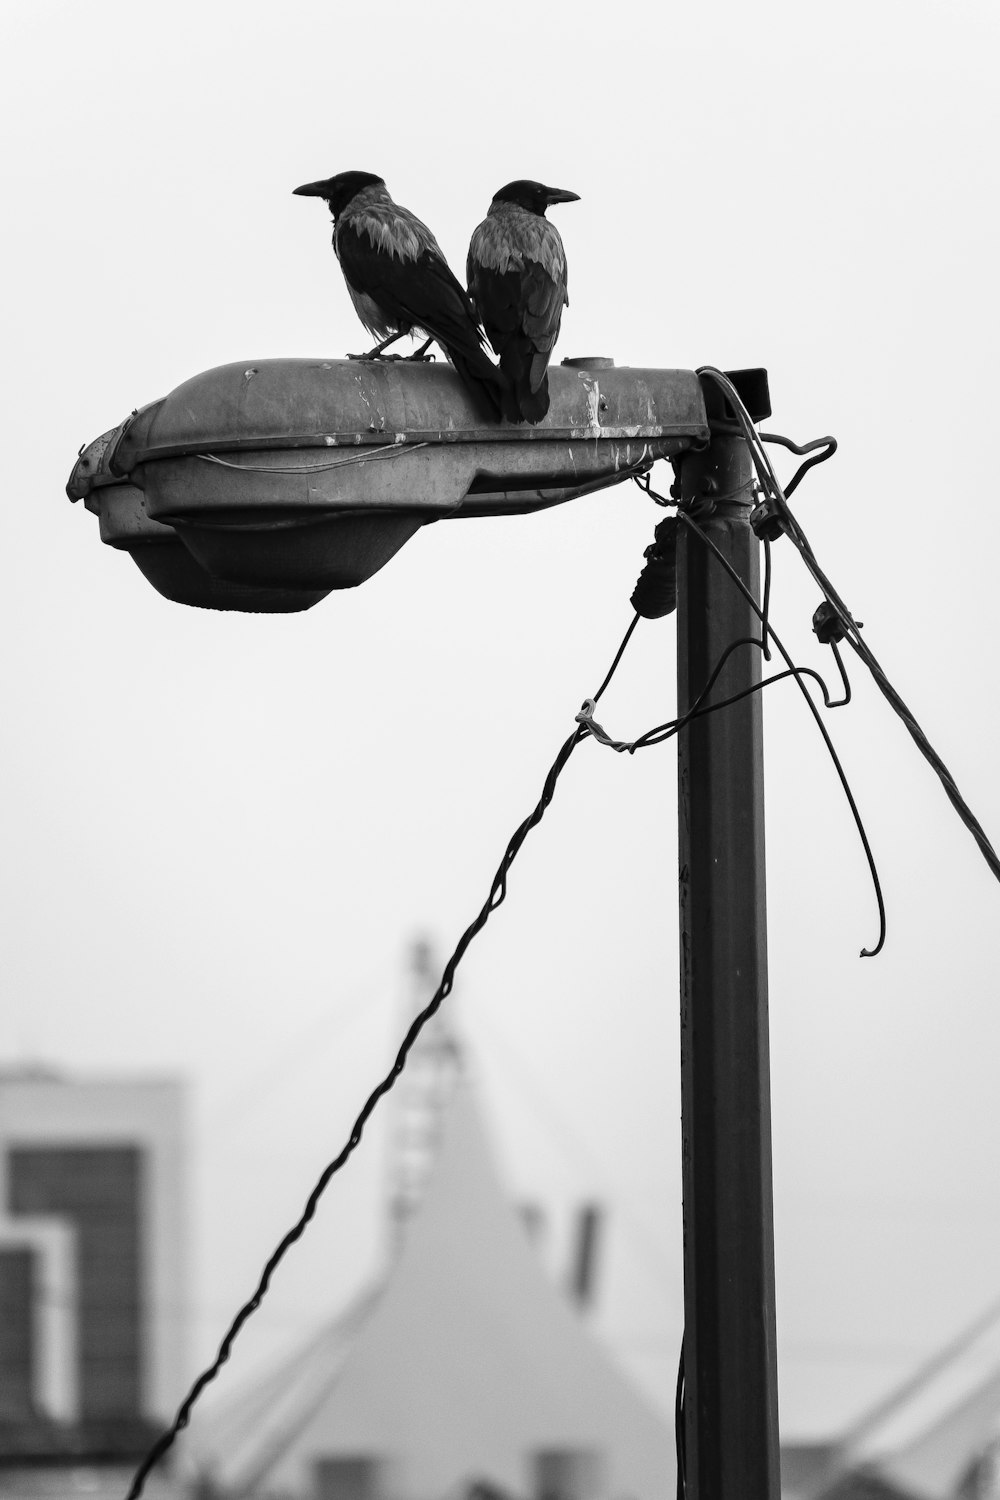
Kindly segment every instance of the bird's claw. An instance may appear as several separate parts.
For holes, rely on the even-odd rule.
[[[347,353],[347,359],[362,362],[395,362],[408,358],[396,353],[383,353],[377,350],[373,350],[362,354]]]

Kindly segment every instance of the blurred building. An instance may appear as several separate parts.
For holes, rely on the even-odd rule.
[[[182,1113],[182,1086],[174,1080],[73,1079],[34,1069],[0,1072],[0,1460],[1,1464],[130,1459],[141,1453],[175,1403],[185,1377],[183,1301],[185,1296]]]
[[[786,1500],[843,1500],[1000,1500],[1000,1304],[995,1305],[938,1351],[897,1388],[891,1391],[828,1447],[794,1491],[786,1490]]]
[[[564,1296],[542,1269],[521,1216],[508,1200],[494,1165],[473,1079],[465,1066],[455,1067],[446,1106],[430,1058],[458,1055],[440,1036],[430,1038],[413,1082],[436,1101],[419,1132],[405,1124],[407,1194],[395,1183],[397,1242],[383,1277],[289,1361],[193,1426],[187,1451],[205,1490],[232,1497],[302,1497],[307,1500],[500,1500],[504,1496],[560,1500],[659,1500],[674,1487],[673,1436],[668,1423],[651,1408],[586,1326],[577,1295]],[[431,1146],[414,1172],[415,1146],[422,1140]],[[594,1244],[592,1223],[582,1238]]]

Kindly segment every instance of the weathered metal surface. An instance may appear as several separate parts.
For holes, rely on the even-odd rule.
[[[158,524],[216,578],[247,587],[284,587],[317,591],[354,586],[376,572],[423,523],[449,516],[517,514],[551,506],[615,483],[709,437],[701,385],[693,371],[618,369],[601,358],[550,371],[551,410],[540,424],[482,423],[457,375],[448,365],[286,359],[226,365],[201,373],[96,440],[78,459],[67,492],[101,514],[104,540],[128,550],[153,541]],[[152,581],[153,563],[140,564]]]
[[[318,513],[351,512],[418,513],[425,521],[466,514],[522,513],[564,502],[648,468],[655,456],[671,456],[683,445],[675,440],[610,442],[595,448],[563,440],[541,445],[517,444],[504,454],[504,472],[486,445],[410,445],[384,449],[363,449],[333,458],[324,450],[304,449],[232,455],[204,454],[147,461],[134,467],[128,477],[144,491],[147,515],[162,521],[253,517],[272,513],[307,518]]]
[[[204,453],[147,460],[131,469],[129,477],[144,490],[148,515],[168,522],[224,519],[263,520],[281,515],[306,519],[335,511],[416,512],[424,519],[435,519],[457,509],[476,474],[475,449],[400,446],[387,449],[374,448],[333,456],[329,450],[299,449],[230,454]]]
[[[538,425],[500,423],[484,428],[451,367],[352,361],[271,360],[250,366],[230,365],[202,373],[138,414],[111,446],[106,460],[114,472],[142,486],[149,517],[165,521],[230,518],[251,521],[251,512],[309,513],[360,509],[422,513],[426,519],[462,514],[521,513],[566,501],[708,437],[700,386],[692,372],[579,368],[550,371],[552,402],[548,418]]]
[[[756,423],[766,420],[772,413],[768,374],[764,367],[752,367],[736,370],[728,370],[724,372],[733,385],[752,419]],[[723,420],[734,421],[736,414],[722,390],[713,382],[709,381],[705,387],[706,410],[711,421]]]
[[[97,487],[87,499],[89,508],[95,510],[99,520],[101,541],[123,550],[130,550],[137,545],[155,545],[176,542],[176,534],[171,527],[151,519],[146,512],[143,493],[137,486],[126,482]]]
[[[693,371],[632,368],[594,370],[562,366],[549,371],[551,404],[547,418],[537,425],[502,422],[484,426],[456,373],[448,365],[381,361],[276,359],[216,367],[193,377],[136,416],[111,459],[120,476],[149,459],[209,451],[217,453],[413,443],[485,443],[494,448],[571,439],[597,441],[674,438],[705,440],[708,432],[701,384]]]
[[[88,509],[93,508],[89,498],[100,484],[121,483],[120,477],[111,474],[107,464],[110,449],[120,436],[124,423],[104,433],[80,450],[66,487],[67,494],[71,501],[85,500]]]
[[[546,485],[534,488],[512,488],[500,491],[478,489],[476,485],[490,482],[485,480],[474,482],[459,508],[451,513],[449,518],[457,519],[501,515],[518,515],[548,508],[599,490],[610,488],[629,479],[636,469],[623,467],[620,471],[610,476],[604,473],[589,481],[561,487]]]

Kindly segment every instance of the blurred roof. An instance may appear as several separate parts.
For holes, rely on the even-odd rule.
[[[388,1279],[321,1334],[296,1361],[256,1388],[199,1446],[214,1482],[238,1491],[304,1491],[318,1457],[365,1454],[402,1460],[410,1487],[439,1494],[472,1477],[486,1477],[518,1493],[525,1487],[527,1454],[544,1448],[603,1450],[611,1492],[652,1500],[673,1482],[673,1441],[667,1424],[646,1404],[544,1274],[494,1168],[472,1084],[466,1075],[459,1083],[448,1111],[441,1153]]]
[[[997,1302],[851,1428],[837,1446],[832,1467],[828,1468],[825,1484],[811,1492],[833,1500],[849,1477],[863,1475],[901,1493],[934,1500],[959,1494],[961,1486],[973,1469],[1000,1441],[1000,1306]]]

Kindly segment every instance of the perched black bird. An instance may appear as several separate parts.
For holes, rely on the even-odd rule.
[[[412,358],[422,358],[432,339],[440,344],[484,414],[494,419],[501,414],[506,381],[484,350],[484,340],[471,299],[451,271],[432,233],[414,214],[393,202],[382,178],[366,172],[350,171],[295,188],[295,194],[324,198],[334,219],[333,245],[359,320],[380,342],[361,359],[373,359],[398,338],[411,332],[426,335],[427,341]]]
[[[511,182],[495,193],[486,218],[473,233],[468,254],[467,277],[470,294],[511,389],[505,414],[513,420],[541,421],[549,407],[547,368],[558,335],[563,307],[568,304],[566,255],[558,230],[545,217],[545,208],[555,203],[577,201],[579,195],[529,180]]]

